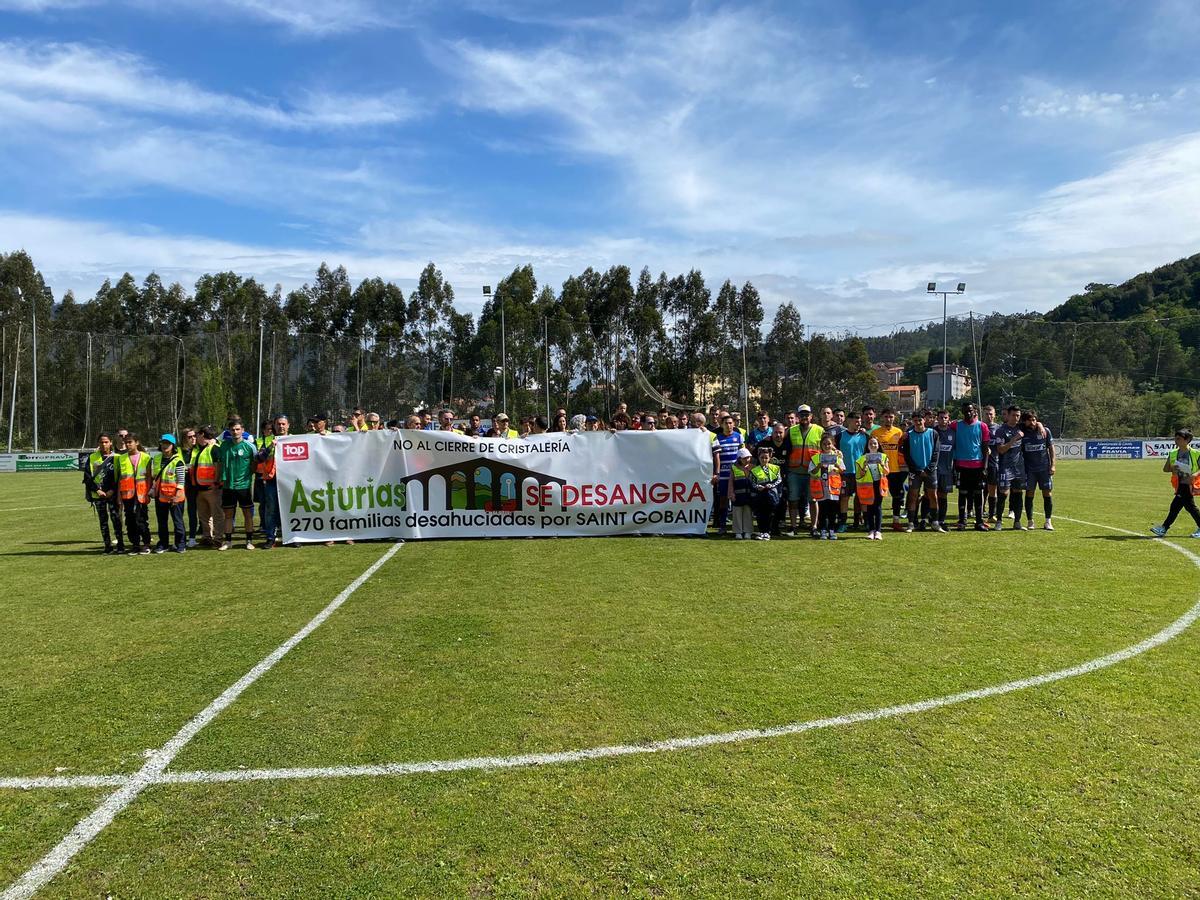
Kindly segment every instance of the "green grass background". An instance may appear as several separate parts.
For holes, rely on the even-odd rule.
[[[381,779],[152,787],[48,888],[48,895],[96,896],[633,894],[638,895],[1185,895],[1199,891],[1200,849],[1197,633],[1192,629],[1168,645],[1113,669],[1039,689],[906,718],[721,748],[530,770]],[[1137,642],[1196,602],[1200,575],[1187,559],[1157,544],[1059,520],[1057,533],[887,535],[883,543],[618,539],[410,543],[325,624],[196,738],[174,769],[349,764],[553,750],[765,726],[931,697],[1070,665]],[[72,475],[0,476],[0,557],[11,590],[0,601],[0,776],[135,771],[143,757],[300,626],[383,552],[382,544],[114,559],[95,555],[97,530]],[[1170,495],[1154,463],[1104,461],[1060,465],[1056,503],[1059,513],[1141,531],[1162,516]],[[0,792],[0,882],[12,879],[50,847],[102,792]]]

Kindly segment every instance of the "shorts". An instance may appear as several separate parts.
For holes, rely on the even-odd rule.
[[[936,479],[933,473],[926,471],[918,471],[910,473],[908,490],[915,495],[921,491],[930,492],[937,490]]]
[[[960,490],[969,493],[980,490],[984,485],[985,471],[981,468],[957,468]]]
[[[231,509],[239,505],[242,509],[253,508],[253,502],[250,488],[238,489],[222,488],[222,509]]]
[[[955,485],[955,474],[953,470],[944,470],[939,468],[936,475],[936,488],[939,493],[948,494],[953,493]]]
[[[1026,473],[1025,480],[1026,490],[1031,492],[1039,488],[1045,492],[1052,492],[1052,477],[1048,470],[1037,472]]]
[[[997,465],[989,463],[986,467],[986,484],[989,486],[997,485],[1001,483],[1002,476]]]
[[[803,502],[807,503],[810,495],[810,478],[807,473],[803,473],[789,471],[787,474],[787,493],[789,502]]]
[[[999,471],[998,488],[1000,492],[1006,493],[1014,487],[1019,490],[1025,477],[1023,473],[1019,471]]]
[[[849,473],[843,473],[843,485],[841,494],[844,499],[854,496],[856,491],[856,476]]]

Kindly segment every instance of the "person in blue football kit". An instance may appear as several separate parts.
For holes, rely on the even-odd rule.
[[[1025,475],[1023,445],[1024,433],[1020,427],[1021,411],[1017,405],[1010,405],[1005,412],[1004,422],[996,427],[993,433],[993,455],[996,459],[997,471],[997,498],[995,531],[1003,530],[1006,502],[1011,494],[1010,506],[1014,520],[1013,530],[1024,530],[1021,521],[1021,503],[1024,491]]]

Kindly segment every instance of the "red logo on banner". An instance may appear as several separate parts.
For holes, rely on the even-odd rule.
[[[282,459],[285,461],[300,461],[309,459],[309,448],[307,443],[287,443],[281,445],[282,449]]]

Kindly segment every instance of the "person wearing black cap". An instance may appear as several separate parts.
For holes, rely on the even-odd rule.
[[[158,542],[154,552],[161,554],[169,549],[176,553],[185,553],[185,530],[183,513],[188,467],[178,450],[175,434],[163,434],[160,439],[161,457],[154,468],[155,474],[151,491],[156,500],[156,510]],[[175,539],[173,547],[169,543],[169,523],[174,526]]]

